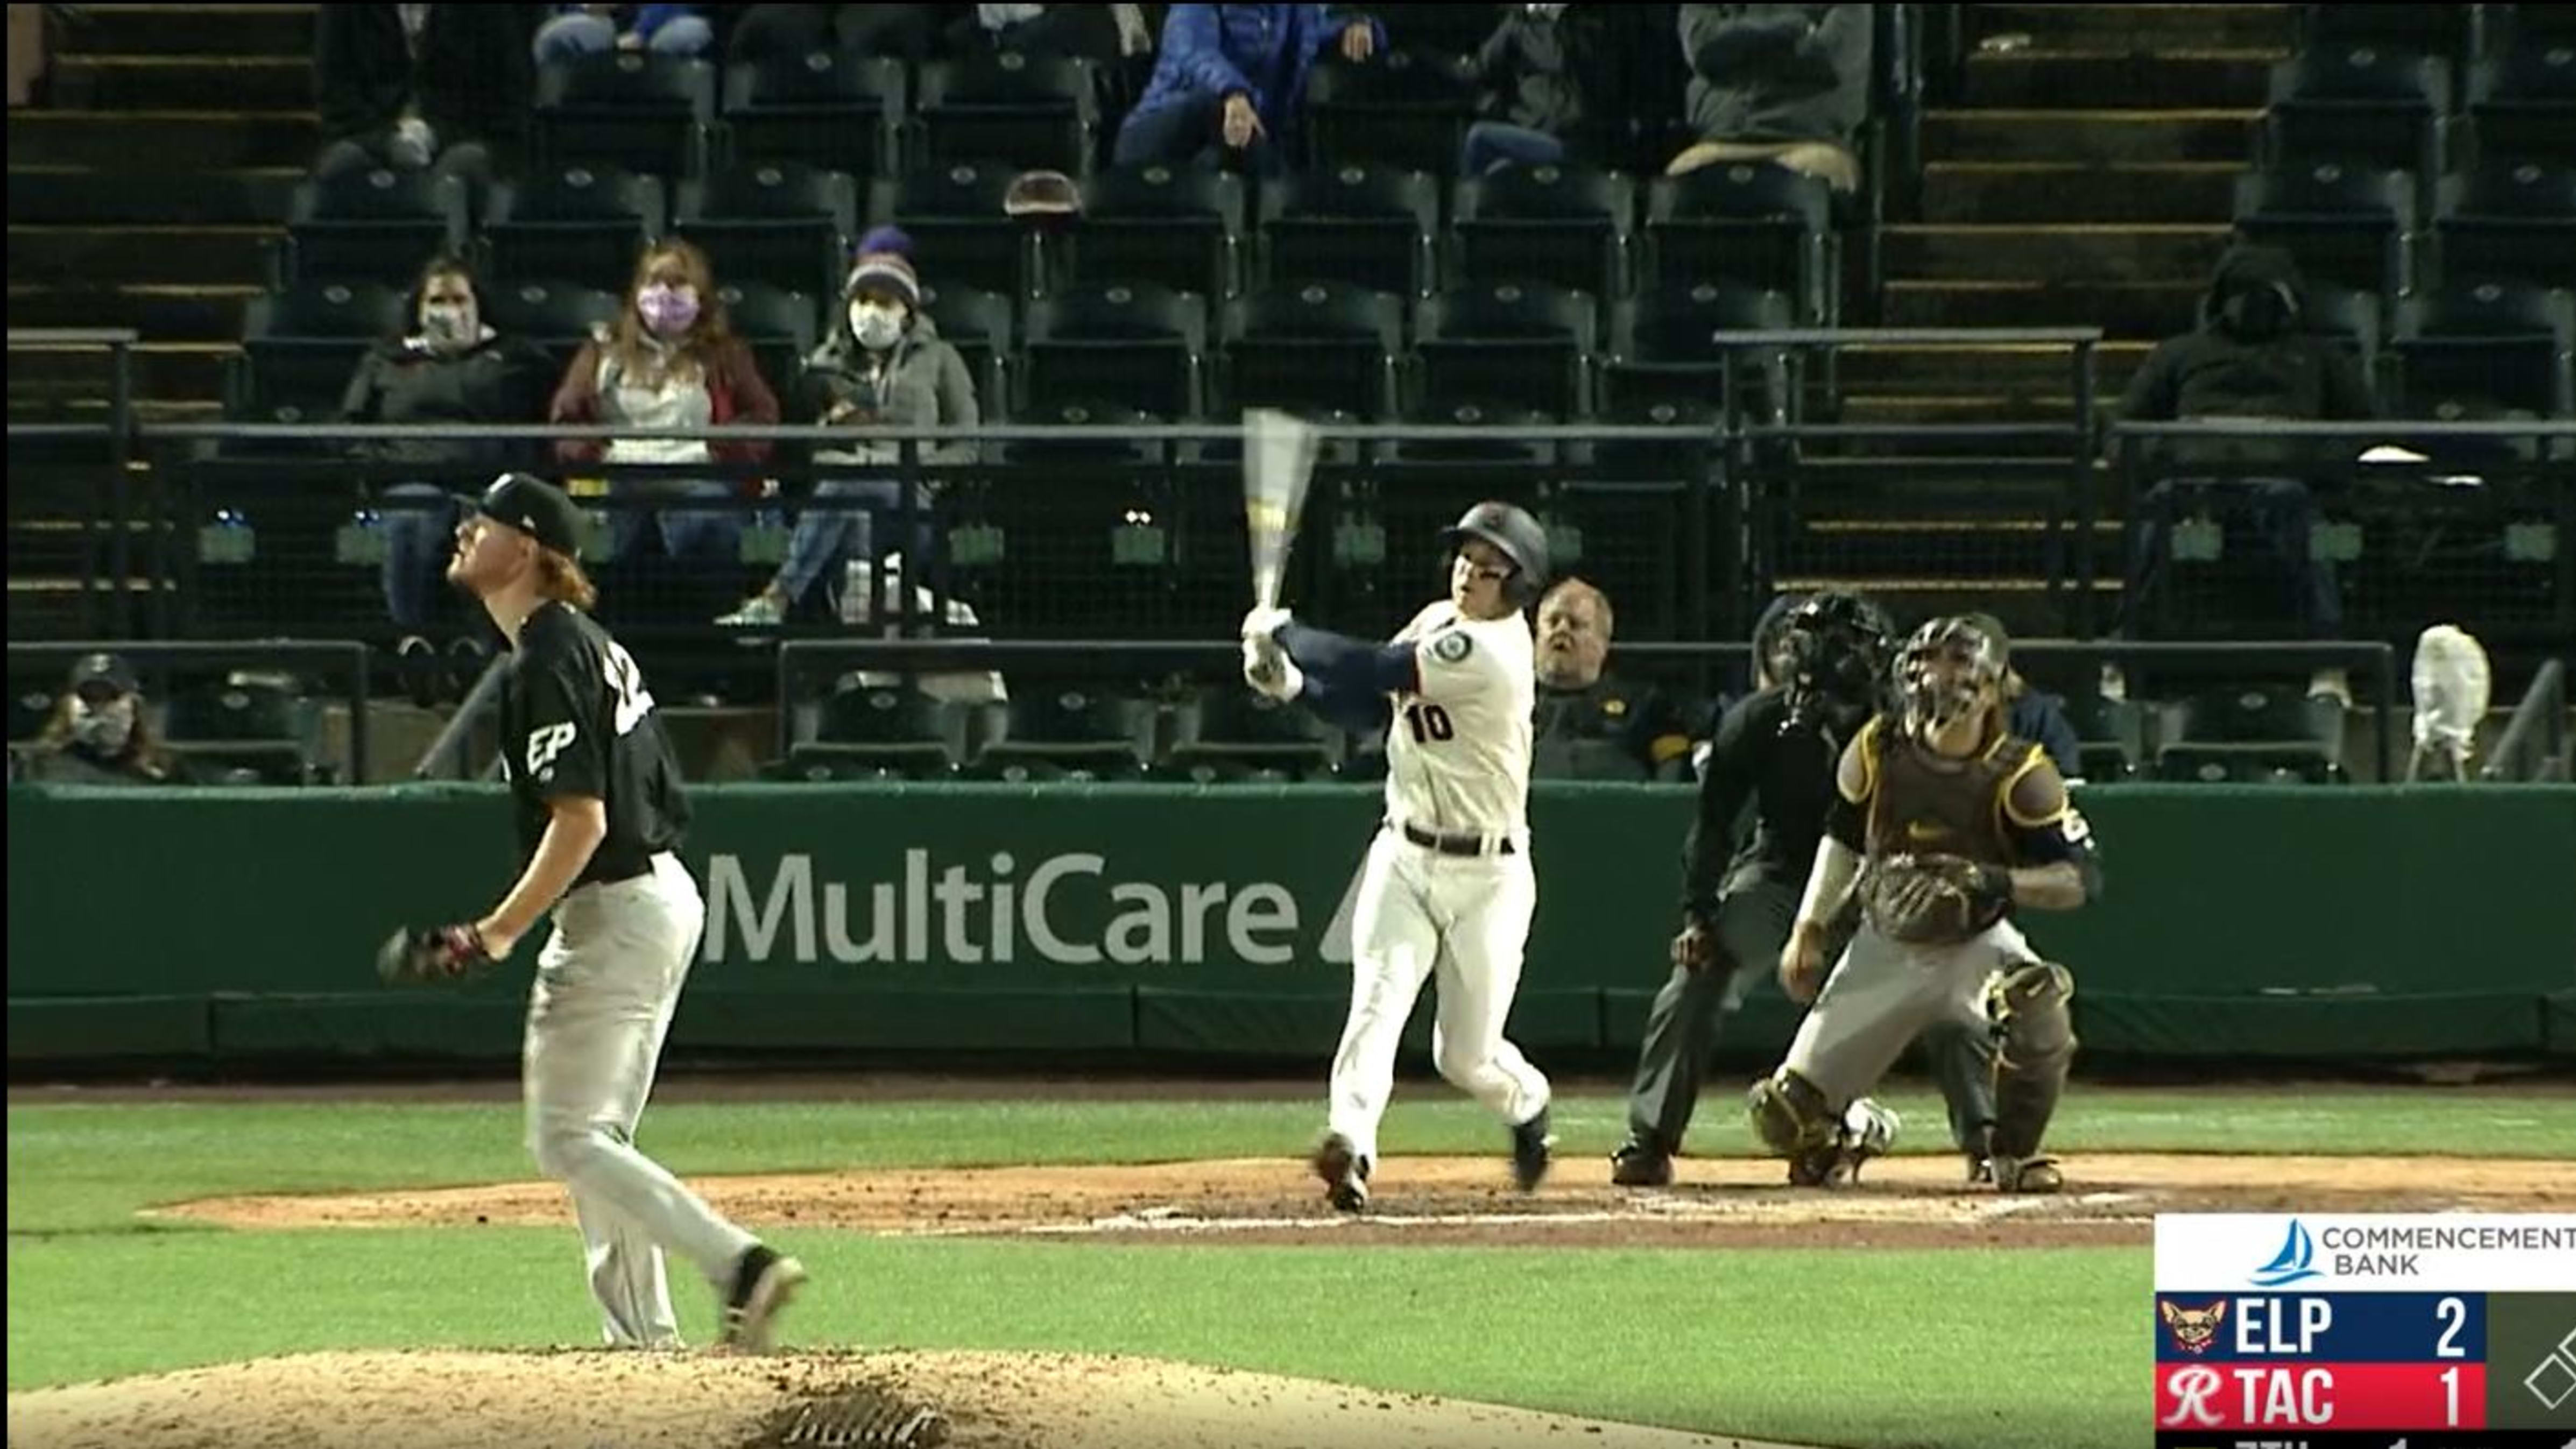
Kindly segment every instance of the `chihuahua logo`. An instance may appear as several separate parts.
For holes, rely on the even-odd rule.
[[[2191,1309],[2169,1301],[2159,1300],[2159,1309],[2163,1322],[2171,1329],[2177,1348],[2194,1355],[2203,1354],[2209,1349],[2228,1306],[2227,1300],[2220,1299],[2201,1309]]]

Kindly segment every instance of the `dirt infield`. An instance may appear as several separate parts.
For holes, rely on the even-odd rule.
[[[1778,1163],[1745,1159],[1685,1160],[1674,1188],[1647,1192],[1611,1188],[1601,1161],[1567,1162],[1536,1196],[1512,1192],[1497,1158],[1389,1158],[1378,1168],[1372,1212],[1353,1220],[1326,1211],[1297,1161],[1262,1159],[1109,1166],[904,1170],[697,1179],[696,1186],[724,1213],[753,1226],[845,1229],[906,1236],[1032,1236],[1085,1241],[1347,1242],[1354,1236],[1392,1242],[1546,1246],[2028,1246],[2145,1243],[2156,1211],[2410,1211],[2531,1209],[2576,1198],[2576,1164],[2535,1160],[2099,1154],[2069,1160],[2069,1192],[2052,1198],[2016,1198],[1965,1189],[1952,1157],[1901,1157],[1872,1164],[1858,1186],[1829,1191],[1785,1188]],[[227,1197],[174,1205],[156,1212],[252,1228],[558,1225],[571,1219],[561,1188],[540,1182],[384,1193]]]
[[[798,1446],[945,1444],[954,1449],[1304,1449],[1323,1442],[1354,1449],[1475,1445],[1504,1449],[1789,1449],[1776,1446],[1277,1377],[1123,1357],[947,1352],[782,1355],[762,1358],[567,1350],[548,1353],[316,1353],[8,1396],[7,1439],[11,1449],[337,1449],[794,1449]]]

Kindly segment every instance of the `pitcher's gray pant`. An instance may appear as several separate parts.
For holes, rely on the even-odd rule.
[[[665,1277],[664,1247],[679,1252],[721,1289],[753,1236],[717,1215],[704,1201],[632,1145],[633,1133],[649,1096],[664,1039],[703,931],[705,907],[697,885],[675,856],[664,854],[647,873],[625,881],[577,888],[556,907],[553,933],[540,954],[523,1042],[523,1080],[529,1144],[541,1171],[569,1187],[585,1243],[588,1280],[603,1313],[605,1338],[612,1347],[676,1347],[679,1336]]]

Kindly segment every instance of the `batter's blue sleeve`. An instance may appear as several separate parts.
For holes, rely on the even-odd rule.
[[[1417,674],[1413,644],[1382,645],[1292,623],[1282,627],[1275,637],[1306,678],[1300,699],[1327,721],[1358,733],[1382,731],[1392,722],[1391,695],[1416,691]]]

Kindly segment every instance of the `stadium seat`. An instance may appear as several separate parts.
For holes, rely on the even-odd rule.
[[[1002,735],[984,743],[967,775],[980,779],[1008,778],[1010,767],[1047,766],[1082,777],[1105,779],[1134,779],[1152,753],[1156,713],[1147,701],[1083,688],[1052,690],[1024,688],[1015,692],[1005,711]]]
[[[2115,783],[2130,778],[2149,757],[2148,721],[2151,712],[2136,702],[2085,692],[2066,700],[2066,714],[2077,735],[2083,779],[2092,783]]]
[[[889,216],[914,239],[918,256],[936,261],[926,267],[940,283],[1027,298],[1042,273],[1043,243],[1037,231],[1004,213],[1003,200],[1014,178],[1006,168],[962,164],[941,168],[915,168],[896,182],[882,183],[870,212],[873,217]]]
[[[1376,166],[1446,176],[1455,171],[1464,134],[1476,114],[1478,83],[1470,56],[1453,52],[1394,50],[1355,65],[1331,51],[1309,72],[1305,99],[1307,136],[1313,164]]]
[[[568,282],[623,294],[644,248],[662,237],[667,216],[663,184],[655,178],[578,165],[496,185],[481,233],[487,281]]]
[[[198,777],[226,784],[302,785],[315,780],[314,754],[318,716],[310,701],[280,684],[234,678],[216,686],[179,690],[169,699],[163,726],[171,752],[183,758]]]
[[[958,706],[935,700],[913,688],[859,686],[839,689],[812,711],[811,734],[791,747],[789,762],[800,767],[820,761],[837,765],[854,764],[916,780],[946,777],[966,754],[966,712]]]
[[[1164,763],[1188,772],[1205,765],[1232,766],[1251,772],[1274,772],[1298,780],[1330,769],[1334,753],[1331,743],[1308,710],[1283,706],[1232,683],[1203,691],[1173,711],[1173,744],[1162,754]],[[1229,776],[1229,783],[1246,777]]]
[[[1300,414],[1337,413],[1372,421],[1389,417],[1397,408],[1396,358],[1402,350],[1402,304],[1392,295],[1321,283],[1265,289],[1237,300],[1226,307],[1220,348],[1227,417],[1251,407],[1273,407]]]
[[[2246,689],[2201,693],[2167,708],[2155,750],[2155,777],[2169,781],[2306,781],[2323,784],[2344,778],[2341,763],[2346,706],[2331,698],[2306,696],[2290,689]]]
[[[1207,337],[1205,303],[1200,297],[1151,285],[1121,285],[1070,288],[1030,306],[1024,352],[1027,405],[1038,411],[1073,400],[1105,400],[1170,419],[1197,417],[1201,411],[1200,375]]]
[[[1508,6],[1493,4],[1405,4],[1380,7],[1371,12],[1381,20],[1389,47],[1409,51],[1472,55],[1491,34]]]
[[[786,290],[755,282],[741,284],[720,281],[718,296],[725,307],[732,331],[751,348],[763,377],[775,393],[783,393],[794,383],[804,357],[819,344],[817,303],[811,294]]]
[[[1718,455],[1718,435],[1725,413],[1713,387],[1708,396],[1639,397],[1619,391],[1612,383],[1612,393],[1597,414],[1599,420],[1616,426],[1696,429],[1702,436],[1696,438],[1654,439],[1607,439],[1591,444],[1595,469],[1607,480],[1679,483],[1707,476]]]
[[[287,404],[299,408],[308,418],[333,416],[358,361],[372,343],[394,335],[405,323],[402,294],[384,285],[332,283],[299,286],[253,298],[246,309],[243,345],[250,403],[263,411]]]
[[[1103,171],[1082,183],[1081,222],[1064,235],[1059,277],[1073,284],[1102,285],[1117,282],[1145,282],[1215,300],[1233,296],[1241,289],[1239,256],[1244,205],[1241,180],[1224,172],[1156,165]]]
[[[1004,52],[922,66],[916,102],[922,162],[931,167],[972,164],[1019,170],[1050,169],[1077,177],[1086,171],[1098,120],[1097,85],[1089,61],[1064,56]]]
[[[2331,162],[2358,169],[2398,170],[2429,180],[2442,172],[2452,102],[2448,64],[2434,57],[2362,43],[2319,46],[2274,66],[2269,83],[2269,107],[2264,124],[2264,164],[2282,170]]]
[[[2413,52],[2454,62],[2467,54],[2469,7],[2453,5],[2388,5],[2310,4],[2299,6],[2298,42],[2301,52],[2362,47]]]
[[[622,294],[595,288],[538,282],[488,286],[484,293],[483,320],[503,336],[521,338],[547,352],[559,373],[598,328],[613,327],[623,308]]]
[[[2535,161],[2561,166],[2576,165],[2576,35],[2539,42],[2528,42],[2472,66],[2467,87],[2467,111],[2475,127],[2476,154],[2482,162]]]
[[[672,178],[701,172],[705,139],[715,120],[715,71],[706,61],[620,50],[539,67],[532,121],[533,152],[540,169],[558,169],[569,166],[614,167],[641,174]]]
[[[1454,197],[1448,275],[1460,284],[1489,286],[1510,283],[1559,287],[1608,298],[1629,294],[1628,262],[1635,203],[1633,182],[1616,174],[1553,165],[1534,167],[1510,166],[1483,177],[1459,181]]]
[[[1434,281],[1432,238],[1438,219],[1438,194],[1425,174],[1345,166],[1329,171],[1274,179],[1261,187],[1259,253],[1262,277],[1271,285],[1332,281],[1411,298],[1428,292]]]
[[[462,178],[380,169],[298,184],[288,219],[281,284],[328,281],[369,282],[408,289],[431,256],[463,254],[468,234],[467,190]]]
[[[2443,178],[2436,222],[2441,279],[2447,284],[2486,280],[2576,289],[2576,167],[2549,167],[2530,162],[2485,165],[2468,174]]]
[[[1414,426],[1474,429],[1484,435],[1442,438],[1407,438],[1383,445],[1383,456],[1389,464],[1448,466],[1463,464],[1496,464],[1539,469],[1553,465],[1559,457],[1558,445],[1552,440],[1500,436],[1501,429],[1547,427],[1563,421],[1560,416],[1506,401],[1467,397],[1420,401],[1404,412],[1401,421]]]
[[[2576,416],[2576,392],[2570,392],[2570,353],[2576,346],[2576,296],[2526,285],[2475,283],[2449,287],[2401,303],[2393,349],[2399,378],[2402,417],[2483,416],[2498,411],[2548,418]]]
[[[2238,177],[2234,207],[2235,231],[2247,239],[2288,249],[2309,278],[2377,292],[2387,307],[2406,291],[2411,268],[2408,241],[2416,217],[2414,180],[2406,172],[2349,168],[2330,162],[2299,169],[2261,172]]]
[[[1014,308],[1008,295],[961,286],[925,287],[924,312],[937,328],[941,338],[958,350],[976,384],[979,413],[988,422],[1002,421],[1012,415],[1010,390],[1016,346]]]
[[[1836,316],[1834,298],[1838,251],[1831,229],[1831,193],[1823,181],[1766,163],[1709,165],[1680,177],[1658,179],[1649,186],[1646,224],[1647,276],[1654,285],[1688,287],[1704,281],[1741,281],[1784,292],[1797,300],[1801,321],[1830,324]]]
[[[756,281],[791,291],[827,297],[838,293],[851,240],[857,233],[857,194],[850,176],[813,170],[790,161],[735,168],[704,180],[683,182],[678,189],[674,231],[706,251],[718,276],[736,282]]]
[[[1100,438],[1015,439],[1001,444],[1003,458],[1016,465],[1039,463],[1150,465],[1158,459],[1162,450],[1151,440]],[[1118,401],[1077,397],[1022,411],[1018,419],[1031,426],[1081,428],[1140,427],[1166,420]],[[1007,483],[999,486],[1010,493]]]
[[[2355,350],[2367,373],[2375,376],[2385,344],[2385,318],[2377,291],[2351,288],[2323,282],[2312,282],[2307,286],[2304,319],[2306,331],[2337,339]]]
[[[50,721],[56,700],[53,682],[32,676],[10,680],[8,727],[8,742],[13,745],[29,743],[38,737]]]
[[[1718,331],[1779,330],[1794,325],[1794,307],[1787,294],[1742,283],[1703,283],[1686,289],[1660,288],[1612,306],[1610,347],[1601,370],[1606,403],[1624,410],[1661,401],[1724,405],[1726,351],[1712,340]],[[1786,417],[1792,394],[1790,361],[1784,354],[1737,350],[1735,369],[1752,415],[1776,420]]]
[[[1415,347],[1421,400],[1435,407],[1472,401],[1552,414],[1559,418],[1580,418],[1590,411],[1589,355],[1598,335],[1594,301],[1589,295],[1552,288],[1505,286],[1447,291],[1425,301],[1419,315]]]
[[[901,130],[909,109],[903,63],[887,58],[855,58],[818,50],[806,55],[732,65],[725,71],[719,136],[730,166],[793,161],[821,170],[843,172],[864,183],[899,170]]]

